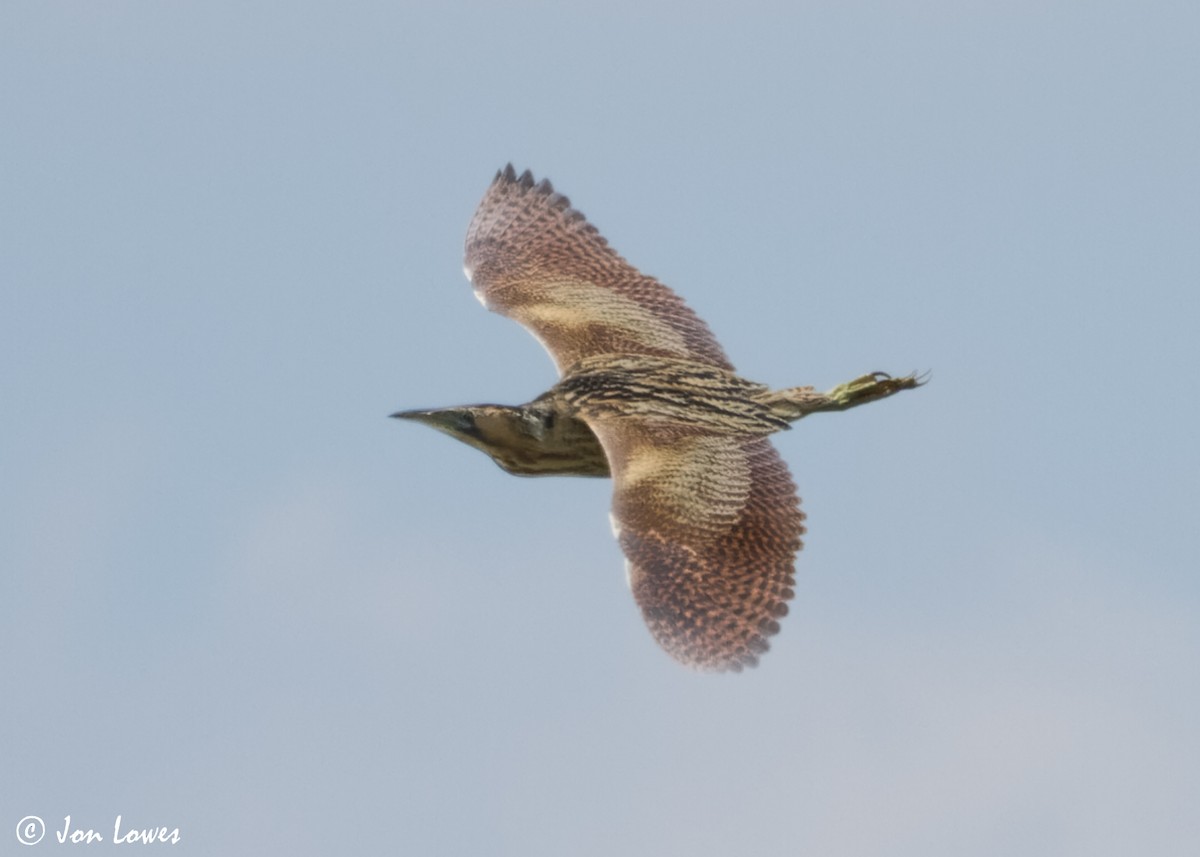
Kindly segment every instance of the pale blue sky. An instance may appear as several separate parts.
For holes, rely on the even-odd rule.
[[[0,853],[44,853],[66,816],[109,837],[117,813],[131,826],[179,826],[185,854],[642,855],[1187,855],[1200,839],[1199,408],[1193,376],[1200,364],[1200,12],[1194,3],[820,4],[412,4],[8,2],[0,10],[0,648]],[[668,660],[641,625],[607,521],[607,482],[510,478],[478,453],[385,415],[402,407],[529,399],[555,380],[545,353],[514,323],[481,310],[460,271],[463,230],[495,170],[507,161],[552,179],[630,261],[674,287],[709,322],[744,375],[775,385],[838,383],[868,370],[933,370],[929,387],[849,414],[815,417],[778,438],[810,516],[792,612],[759,670],[739,676],[694,675]],[[12,831],[31,813],[52,829],[37,849],[21,849]]]

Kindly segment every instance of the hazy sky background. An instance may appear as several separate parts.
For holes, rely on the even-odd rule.
[[[1200,444],[1200,297],[1200,8],[1194,3],[598,4],[5,2],[0,18],[0,853],[55,853],[64,816],[111,839],[112,825],[180,827],[179,854],[646,855],[1191,855],[1200,839]],[[848,414],[812,417],[778,438],[810,516],[792,612],[759,670],[738,676],[697,675],[675,665],[652,641],[626,587],[603,480],[517,480],[468,447],[386,415],[399,408],[532,398],[555,380],[546,354],[515,323],[480,310],[460,270],[464,228],[496,169],[508,161],[553,180],[631,262],[677,289],[710,324],[743,374],[774,385],[832,385],[870,370],[933,370],[928,387]],[[41,815],[51,830],[36,849],[21,849],[13,832],[24,815]]]

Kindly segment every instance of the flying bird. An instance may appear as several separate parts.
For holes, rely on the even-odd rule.
[[[808,386],[775,391],[739,376],[708,327],[671,289],[627,263],[548,180],[536,182],[528,170],[518,176],[510,164],[496,175],[467,228],[464,270],[484,306],[519,322],[546,347],[561,377],[550,390],[523,406],[479,405],[398,412],[392,416],[422,422],[486,453],[504,470],[519,475],[612,476],[612,528],[625,556],[628,582],[652,635],[667,652],[686,665],[704,670],[737,671],[757,664],[793,596],[794,560],[806,528],[794,482],[768,436],[811,413],[844,410],[921,385],[923,378],[870,373],[820,394]]]

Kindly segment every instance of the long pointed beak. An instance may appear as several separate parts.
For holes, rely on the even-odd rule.
[[[459,438],[473,435],[475,431],[474,420],[464,408],[451,408],[437,409],[418,409],[401,411],[391,414],[390,418],[409,420],[420,423]]]
[[[393,413],[388,416],[391,418],[404,419],[420,421],[424,421],[432,412],[427,410],[406,410]]]

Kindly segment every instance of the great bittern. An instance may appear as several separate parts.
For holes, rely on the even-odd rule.
[[[848,409],[921,384],[915,376],[866,375],[821,394],[806,386],[774,391],[738,376],[709,329],[671,289],[629,265],[547,180],[536,183],[528,170],[519,177],[509,164],[494,180],[473,217],[466,238],[465,271],[483,305],[520,322],[547,348],[560,373],[559,383],[525,406],[481,405],[399,412],[393,416],[424,422],[486,453],[508,472],[521,475],[614,476],[612,526],[625,556],[628,581],[652,634],[671,655],[689,666],[712,670],[736,670],[756,665],[792,596],[794,558],[805,530],[794,483],[768,436],[810,413]]]

